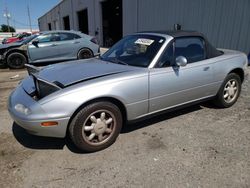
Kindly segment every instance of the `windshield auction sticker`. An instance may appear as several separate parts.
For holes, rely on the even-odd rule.
[[[135,43],[136,44],[144,45],[149,46],[155,41],[150,39],[148,39],[140,38],[136,40]]]

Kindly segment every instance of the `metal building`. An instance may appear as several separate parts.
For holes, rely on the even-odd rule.
[[[111,45],[123,36],[138,31],[161,30],[168,30],[173,29],[174,24],[180,24],[183,30],[196,30],[204,33],[215,47],[235,49],[248,53],[250,50],[250,0],[64,0],[44,15],[38,19],[40,30],[61,29],[72,29],[81,31],[97,37],[103,46],[107,46]]]

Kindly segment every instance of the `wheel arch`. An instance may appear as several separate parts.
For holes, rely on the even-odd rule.
[[[127,120],[127,111],[125,105],[119,100],[113,97],[100,97],[98,98],[92,99],[88,101],[85,102],[78,107],[71,116],[69,122],[68,121],[67,131],[68,133],[68,130],[69,126],[73,119],[79,111],[85,107],[90,104],[92,104],[96,102],[110,102],[117,106],[120,110],[122,115],[123,121],[124,124]]]
[[[28,56],[24,51],[16,49],[10,49],[12,50],[8,50],[5,55],[6,63],[7,61],[8,56],[12,53],[19,53],[25,56],[25,57],[28,63]]]
[[[239,75],[240,79],[241,79],[241,83],[243,83],[244,79],[244,72],[242,68],[236,68],[232,70],[228,73],[231,74],[229,73],[234,73],[238,75]]]

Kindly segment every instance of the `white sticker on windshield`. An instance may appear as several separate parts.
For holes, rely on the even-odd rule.
[[[136,40],[135,43],[136,44],[144,45],[149,46],[155,41],[150,39],[148,39],[140,38]]]

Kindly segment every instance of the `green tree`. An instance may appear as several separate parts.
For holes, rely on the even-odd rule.
[[[3,32],[8,32],[8,26],[4,24],[2,24],[1,27],[0,31]],[[15,29],[11,26],[9,26],[10,33],[11,32],[15,32]]]

